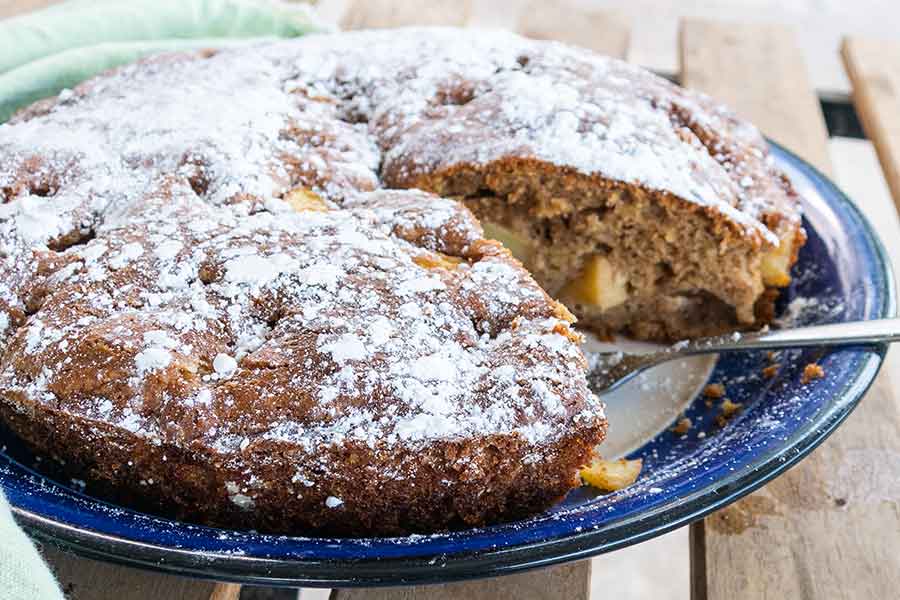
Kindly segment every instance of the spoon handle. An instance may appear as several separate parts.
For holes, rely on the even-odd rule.
[[[820,325],[800,328],[724,335],[677,343],[672,349],[679,355],[688,355],[712,353],[731,350],[774,349],[790,347],[859,345],[900,341],[900,317],[883,319]]]

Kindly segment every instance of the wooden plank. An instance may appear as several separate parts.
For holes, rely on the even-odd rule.
[[[867,136],[874,144],[895,203],[900,209],[900,42],[852,37],[844,40],[842,47],[842,55],[852,86],[853,101]]]
[[[586,600],[589,596],[589,588],[591,561],[585,560],[546,569],[490,579],[433,586],[411,586],[402,588],[362,589],[347,589],[335,590],[330,600],[498,600],[508,598],[514,598],[518,600]]]
[[[214,583],[212,591],[209,597],[209,600],[239,600],[241,596],[241,585],[230,583]]]
[[[690,19],[682,22],[679,39],[682,84],[708,93],[726,103],[776,141],[797,153],[827,174],[832,171],[827,151],[827,130],[817,97],[809,81],[805,64],[791,30],[780,25],[733,25],[698,19]]]
[[[689,596],[689,528],[683,528],[633,546],[592,558],[591,595],[592,600],[602,600],[620,598],[686,600]]]
[[[444,25],[463,26],[468,22],[471,12],[471,0],[434,0],[424,3],[411,0],[353,0],[343,17],[339,22],[342,29],[359,29],[397,27],[417,25]]]
[[[800,464],[763,489],[709,517],[703,524],[694,526],[692,533],[692,589],[695,598],[732,600],[770,598],[894,598],[900,586],[900,428],[897,388],[900,378],[898,352],[890,352],[887,364],[867,397],[845,424],[821,447]],[[761,126],[762,130],[815,163],[822,171],[833,172],[821,125],[822,117],[811,93],[805,68],[788,31],[782,28],[736,26],[693,21],[684,25],[681,36],[684,83],[715,95]],[[882,237],[890,239],[900,236],[895,215],[890,214],[890,206],[867,197],[858,199]],[[895,248],[891,257],[896,263],[900,258]]]
[[[186,578],[126,567],[78,557],[48,544],[39,549],[56,576],[68,600],[152,600],[165,599],[194,600],[238,600],[241,586]]]
[[[619,11],[586,9],[567,2],[536,1],[529,4],[522,12],[516,29],[523,35],[537,39],[561,40],[605,54],[618,57],[626,57],[628,48],[630,29],[628,19]]]

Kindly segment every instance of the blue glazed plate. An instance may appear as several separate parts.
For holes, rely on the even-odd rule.
[[[745,408],[722,427],[713,423],[720,408],[696,397],[685,412],[696,425],[684,436],[665,429],[630,455],[644,458],[644,470],[636,485],[604,496],[583,487],[552,509],[534,518],[510,524],[437,535],[370,539],[335,539],[273,536],[208,528],[155,517],[111,505],[86,495],[70,482],[57,482],[34,470],[36,459],[28,454],[9,432],[0,431],[0,482],[21,524],[37,537],[53,540],[91,557],[203,577],[278,585],[343,586],[437,582],[501,574],[604,553],[654,537],[697,519],[740,498],[785,471],[822,442],[851,412],[876,376],[885,352],[885,346],[831,351],[788,351],[778,359],[782,366],[778,376],[767,380],[759,374],[769,361],[765,353],[736,353],[720,358],[710,379],[727,384],[729,397]],[[773,155],[804,196],[809,241],[801,252],[792,286],[780,301],[780,310],[798,324],[879,318],[895,314],[894,284],[883,248],[858,210],[832,183],[796,156],[773,144]],[[826,377],[803,386],[799,379],[804,365],[815,360],[825,369]]]

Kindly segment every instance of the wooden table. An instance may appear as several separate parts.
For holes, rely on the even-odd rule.
[[[735,600],[770,598],[892,598],[900,596],[900,397],[893,382],[900,381],[898,351],[891,351],[875,385],[848,421],[824,444],[800,464],[763,489],[691,526],[689,544],[691,596],[696,599]],[[820,106],[792,31],[782,26],[729,24],[693,19],[680,23],[680,82],[723,100],[769,135],[848,187],[862,191],[856,198],[884,241],[895,264],[900,258],[900,228],[895,207],[880,190],[880,173],[867,162],[867,146],[829,141]],[[382,27],[416,24],[489,25],[509,28],[533,37],[558,39],[624,58],[628,52],[629,23],[620,15],[543,2],[529,5],[446,0],[426,2],[375,0],[322,1],[322,13],[345,28]],[[868,137],[872,140],[896,206],[900,208],[900,43],[853,38],[845,41],[841,53],[853,87],[853,100]],[[72,599],[136,600],[166,598],[233,600],[241,596],[240,586],[197,581],[97,563],[45,547],[44,552]],[[591,561],[583,561],[491,580],[438,586],[331,591],[331,599],[435,599],[564,598],[583,600],[590,597]],[[45,0],[0,0],[0,17],[51,3]],[[244,590],[244,598],[285,598],[272,592]],[[301,590],[304,599],[329,597],[325,590]]]

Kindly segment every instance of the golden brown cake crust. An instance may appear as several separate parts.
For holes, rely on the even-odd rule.
[[[584,360],[560,310],[500,245],[482,239],[473,217],[458,204],[419,192],[383,191],[364,193],[331,210],[297,212],[273,205],[251,214],[203,201],[185,181],[172,178],[112,219],[97,224],[87,240],[60,250],[23,247],[15,236],[6,237],[11,249],[30,254],[30,273],[16,293],[27,317],[10,327],[0,375],[3,419],[39,451],[63,459],[72,476],[86,478],[127,502],[208,523],[283,532],[318,531],[350,535],[426,531],[513,518],[538,510],[564,495],[606,429],[601,405],[583,384]]]
[[[548,292],[564,301],[584,324],[603,335],[622,333],[642,339],[673,341],[759,327],[771,321],[777,289],[790,283],[788,272],[804,242],[799,198],[786,177],[776,168],[760,132],[708,97],[682,88],[629,64],[554,45],[516,46],[519,67],[464,80],[441,108],[427,112],[428,118],[402,111],[389,125],[406,133],[391,147],[381,175],[389,185],[420,188],[463,201],[483,223],[502,226],[533,252],[525,265]],[[595,255],[604,257],[624,282],[620,305],[597,308],[567,293],[567,287]]]
[[[725,114],[721,123],[696,119],[719,111],[633,67],[580,50],[505,34],[443,29],[314,36],[239,50],[160,56],[114,71],[25,110],[0,130],[0,272],[0,329],[3,333],[0,410],[5,421],[37,450],[65,459],[67,469],[129,503],[203,522],[291,533],[311,531],[357,535],[429,531],[516,518],[544,508],[577,483],[576,475],[606,431],[601,402],[585,387],[585,360],[568,329],[568,316],[497,243],[484,240],[479,224],[461,204],[423,192],[382,189],[420,185],[455,168],[526,160],[559,173],[650,189],[714,216],[717,227],[755,247],[776,244],[780,228],[798,228],[795,201],[773,187],[757,133]],[[703,137],[720,129],[745,144],[746,160],[720,161]]]

